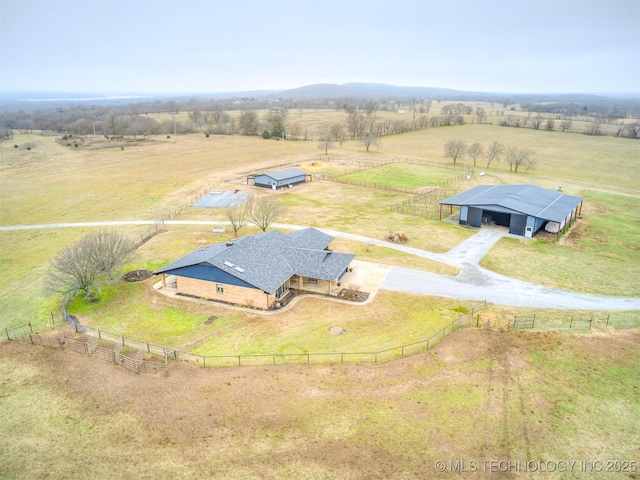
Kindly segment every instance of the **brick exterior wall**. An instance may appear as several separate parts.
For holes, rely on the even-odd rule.
[[[177,277],[177,291],[180,293],[234,304],[238,304],[263,309],[267,309],[272,306],[276,299],[275,294],[266,294],[261,290],[225,284],[218,284],[223,286],[224,293],[217,293],[217,287],[218,283],[214,282],[183,277]]]

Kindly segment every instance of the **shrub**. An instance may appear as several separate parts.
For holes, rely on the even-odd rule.
[[[268,129],[265,129],[262,134],[262,137],[265,139],[269,139],[271,138],[271,134]]]

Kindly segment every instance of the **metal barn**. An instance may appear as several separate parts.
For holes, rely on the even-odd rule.
[[[483,225],[499,225],[508,227],[511,234],[519,235],[531,238],[543,228],[555,233],[564,232],[581,214],[583,198],[573,196],[531,185],[479,185],[471,189],[440,202],[440,218],[442,218],[442,205],[460,206],[460,224],[479,228]]]
[[[257,186],[276,190],[280,188],[288,187],[290,188],[294,185],[306,182],[308,177],[310,181],[312,176],[297,168],[290,168],[288,169],[282,170],[255,175],[248,177],[247,182],[249,185],[253,180],[253,184]]]

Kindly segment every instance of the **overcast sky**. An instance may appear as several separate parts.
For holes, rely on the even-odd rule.
[[[123,93],[221,92],[263,89],[285,89],[319,83],[373,82],[407,86],[443,87],[470,91],[505,92],[640,92],[640,0],[575,1],[571,0],[452,1],[414,0],[308,0],[286,1],[256,0],[182,0],[178,1],[136,0],[41,0],[0,0],[1,16],[0,89],[4,91],[45,91]]]

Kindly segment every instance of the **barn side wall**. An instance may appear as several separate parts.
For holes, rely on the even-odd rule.
[[[483,209],[469,206],[468,209],[467,220],[467,224],[476,228],[480,228],[482,223],[482,219]]]

